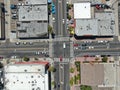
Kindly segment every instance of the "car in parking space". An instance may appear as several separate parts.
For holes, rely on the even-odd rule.
[[[78,44],[76,43],[72,45],[75,47],[78,47]]]
[[[13,15],[12,18],[13,19],[18,19],[18,16],[16,15],[17,16]]]
[[[56,8],[53,2],[52,5],[52,9],[51,7],[52,14],[55,14],[56,12]]]
[[[89,46],[89,49],[94,49],[94,47],[93,46]]]
[[[27,42],[23,42],[24,45],[27,45]]]
[[[17,9],[17,5],[11,4],[10,7],[12,9]]]
[[[98,41],[98,43],[103,43],[105,41]]]
[[[35,54],[38,55],[41,53],[38,51],[36,51]]]
[[[1,57],[0,55],[0,59],[3,59],[2,55]]]
[[[53,16],[52,20],[55,22],[55,18]]]
[[[16,45],[20,45],[20,42],[15,42]]]
[[[65,20],[63,18],[62,22],[65,23]]]
[[[30,45],[33,45],[33,42],[29,42]]]
[[[17,10],[11,10],[11,14],[17,14]]]

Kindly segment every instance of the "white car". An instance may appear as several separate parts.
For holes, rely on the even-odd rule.
[[[23,42],[24,45],[28,44],[26,43],[28,42]]]
[[[16,45],[20,45],[20,42],[15,42]]]
[[[94,49],[94,47],[93,46],[89,46],[89,49]]]
[[[65,23],[65,20],[63,18],[62,22]]]
[[[98,43],[103,43],[105,41],[98,41]]]
[[[53,16],[52,20],[55,21],[55,18]]]
[[[38,55],[41,53],[38,51],[36,51],[35,54]]]

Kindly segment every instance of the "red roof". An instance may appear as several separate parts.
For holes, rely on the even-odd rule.
[[[40,64],[45,65],[49,64],[49,62],[43,61],[33,61],[29,62],[17,62],[14,64]]]

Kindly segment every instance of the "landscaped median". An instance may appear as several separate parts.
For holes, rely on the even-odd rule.
[[[81,77],[80,72],[80,61],[75,61],[77,62],[72,63],[70,69],[70,86],[73,86],[74,88],[74,85],[80,85],[80,79],[81,79],[80,75]]]
[[[85,85],[81,85],[80,88],[80,90],[92,90],[92,87],[90,86]]]

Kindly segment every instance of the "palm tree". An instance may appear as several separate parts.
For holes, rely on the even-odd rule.
[[[30,58],[26,57],[24,57],[23,60],[27,62],[30,61]]]

